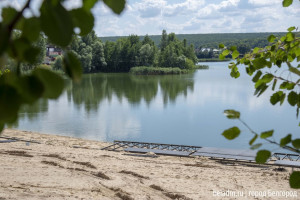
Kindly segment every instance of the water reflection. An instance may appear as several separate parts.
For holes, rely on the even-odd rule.
[[[175,102],[177,97],[182,94],[186,97],[189,90],[192,92],[194,87],[193,74],[189,74],[178,76],[137,76],[126,74],[91,74],[85,75],[80,83],[74,83],[70,82],[67,88],[68,102],[74,102],[78,110],[83,105],[87,112],[98,110],[98,106],[105,100],[112,101],[113,96],[116,96],[120,103],[125,100],[129,102],[131,105],[136,106],[140,105],[144,101],[149,106],[151,102],[155,99],[159,91],[161,91],[164,104],[165,106],[170,102]]]
[[[36,131],[103,141],[124,140],[192,145],[232,148],[232,147],[245,149],[249,147],[248,143],[252,136],[249,132],[234,120],[229,120],[222,114],[225,109],[235,109],[241,111],[241,116],[255,131],[259,132],[274,129],[277,139],[289,133],[296,133],[299,129],[297,119],[295,115],[295,109],[285,103],[281,106],[273,106],[269,103],[270,93],[263,94],[259,99],[253,96],[254,88],[250,78],[241,71],[241,78],[233,79],[229,76],[228,63],[208,63],[211,69],[197,71],[193,74],[158,76],[135,76],[128,74],[85,74],[80,84],[69,82],[65,92],[58,100],[52,101],[42,100],[30,107],[22,108],[19,123],[15,125],[18,129]],[[221,134],[225,129],[234,126],[241,126],[242,136],[233,141],[226,140]]]
[[[46,99],[40,99],[39,101],[31,105],[23,105],[20,109],[19,115],[19,119],[22,120],[27,119],[28,121],[33,123],[39,116],[48,112],[48,100]],[[13,124],[14,127],[18,127],[18,121]]]

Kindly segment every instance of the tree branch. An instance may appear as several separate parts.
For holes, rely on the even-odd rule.
[[[290,146],[284,145],[286,146],[281,147],[279,143],[277,143],[274,139],[273,141],[267,138],[262,138],[266,141],[272,144],[278,145],[278,146],[282,148],[293,152],[300,153],[300,150],[294,148]],[[247,123],[242,120],[243,119],[238,118],[239,121],[246,127],[247,127],[250,132],[255,135],[260,135],[252,129]]]
[[[9,32],[9,34],[11,33],[14,27],[20,19],[22,17],[23,13],[26,8],[29,8],[31,0],[27,0],[26,4],[24,6],[21,11],[17,13],[17,14],[10,24],[9,24],[8,28]]]

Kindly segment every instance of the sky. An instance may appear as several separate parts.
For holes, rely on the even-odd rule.
[[[168,33],[173,32],[177,34],[219,33],[273,32],[281,32],[285,31],[292,26],[300,27],[300,2],[296,1],[288,8],[282,8],[282,0],[127,0],[126,8],[121,15],[116,15],[101,2],[98,2],[92,11],[95,17],[95,24],[94,28],[98,36],[127,36],[131,34],[142,35],[160,35],[164,28]],[[24,3],[24,0],[0,0],[0,8],[9,5],[20,9]],[[64,5],[69,9],[80,6],[80,0],[67,0]],[[42,0],[33,0],[32,7],[35,14],[39,14],[38,9]]]

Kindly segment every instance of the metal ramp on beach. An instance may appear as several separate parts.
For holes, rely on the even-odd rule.
[[[153,149],[162,150],[179,151],[194,152],[203,147],[197,146],[182,145],[170,144],[151,143],[141,142],[123,141],[115,140],[113,144],[103,148],[100,150],[105,150],[114,151],[122,149],[130,148],[134,148]]]
[[[220,160],[233,161],[248,162],[255,163],[255,160],[257,151],[251,150],[246,150],[230,149],[222,148],[206,147],[194,146],[182,145],[168,144],[152,143],[140,142],[122,141],[116,140],[113,144],[101,149],[103,150],[118,151],[122,150],[126,152],[133,153],[146,154],[151,152],[157,155],[175,156],[182,157],[208,157],[214,159]],[[277,153],[273,153],[271,157],[266,164],[271,165],[291,167],[300,167],[300,154]]]

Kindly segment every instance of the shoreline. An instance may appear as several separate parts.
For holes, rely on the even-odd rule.
[[[104,151],[100,149],[112,143],[75,138],[66,136],[50,135],[32,132],[9,129],[5,129],[1,136],[14,137],[41,142],[41,144],[22,142],[0,143],[0,157],[1,161],[0,170],[0,199],[103,199],[232,199],[286,199],[285,196],[256,196],[250,191],[279,191],[298,192],[289,187],[288,177],[292,170],[289,166],[282,170],[275,166],[263,166],[244,163],[226,163],[206,158],[183,158],[167,156],[150,157],[122,152]],[[232,196],[234,192],[241,196]],[[82,148],[73,148],[78,145]]]

